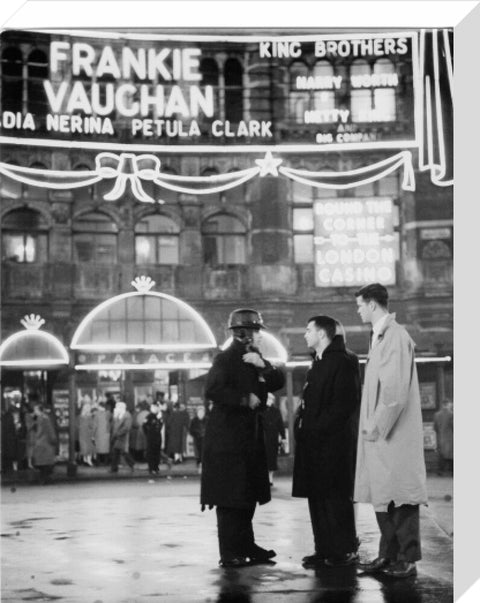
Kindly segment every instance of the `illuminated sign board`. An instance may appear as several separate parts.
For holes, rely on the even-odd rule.
[[[178,352],[167,352],[138,350],[134,352],[129,352],[123,351],[116,353],[88,353],[82,352],[77,354],[75,369],[81,370],[120,369],[136,369],[153,370],[161,368],[174,370],[176,368],[209,368],[213,358],[213,353],[208,351]]]
[[[143,36],[112,34],[67,34],[3,31],[2,48],[13,48],[14,52],[3,56],[17,56],[24,41],[44,52],[45,64],[36,56],[36,66],[24,70],[21,86],[9,76],[1,84],[17,95],[17,111],[13,100],[1,113],[0,135],[36,139],[89,141],[97,147],[117,142],[172,146],[251,145],[301,145],[321,149],[334,145],[367,143],[371,146],[413,147],[416,142],[414,85],[417,79],[418,57],[416,32],[329,34],[265,37],[253,36],[159,35]],[[4,59],[3,70],[15,69]]]
[[[314,241],[315,285],[319,287],[332,287],[359,286],[369,282],[379,282],[385,285],[395,284],[396,238],[394,234],[394,209],[392,198],[350,198],[317,200],[314,205]]]

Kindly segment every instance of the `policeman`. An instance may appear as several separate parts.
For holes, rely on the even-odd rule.
[[[275,367],[264,358],[258,349],[261,339],[261,330],[265,328],[261,315],[255,310],[242,308],[232,311],[228,321],[228,328],[232,330],[233,340],[229,347],[217,355],[207,376],[205,397],[213,402],[205,433],[201,487],[201,508],[216,506],[220,561],[221,567],[238,567],[259,563],[270,563],[276,552],[258,546],[255,542],[252,524],[256,503],[265,504],[271,499],[261,412],[266,406],[267,394],[283,387],[285,379],[283,372],[279,367]]]

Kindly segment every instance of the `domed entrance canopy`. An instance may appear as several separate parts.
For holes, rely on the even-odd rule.
[[[288,352],[278,339],[268,332],[263,330],[261,332],[261,338],[259,346],[259,350],[264,358],[273,363],[277,362],[286,363],[288,356]],[[232,343],[232,337],[229,337],[221,347],[222,350],[226,349]]]
[[[82,320],[72,339],[71,348],[79,351],[77,369],[90,370],[112,368],[117,369],[206,368],[210,366],[210,351],[216,348],[216,342],[212,332],[200,314],[185,302],[169,295],[151,291],[155,283],[148,277],[137,277],[131,284],[138,290],[116,296],[102,303],[95,308]]]
[[[69,363],[68,352],[57,338],[51,334],[40,329],[45,322],[39,315],[27,315],[20,321],[25,330],[14,333],[5,340],[0,347],[0,366],[5,368],[18,369],[25,369],[30,368],[35,369],[60,367]]]

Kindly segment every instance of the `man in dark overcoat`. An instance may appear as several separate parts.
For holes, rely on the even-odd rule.
[[[282,370],[264,359],[257,347],[261,339],[260,329],[265,328],[260,313],[250,309],[237,309],[230,314],[228,325],[234,335],[231,345],[217,355],[207,377],[205,396],[214,403],[207,423],[204,444],[201,489],[201,506],[216,506],[218,535],[220,555],[220,565],[224,567],[239,567],[250,564],[268,562],[275,555],[274,551],[264,549],[255,544],[252,522],[257,503],[264,504],[270,500],[270,490],[262,418],[268,394],[283,387],[285,378]]]
[[[335,320],[327,316],[315,316],[308,321],[305,337],[308,346],[315,351],[315,357],[308,373],[303,393],[303,398],[296,421],[295,435],[296,439],[292,496],[297,497],[307,497],[316,551],[303,559],[304,567],[316,567],[320,565],[349,565],[357,560],[357,542],[353,504],[354,462],[356,439],[355,429],[360,401],[358,364],[350,351],[346,350],[343,337],[336,334],[337,325]]]

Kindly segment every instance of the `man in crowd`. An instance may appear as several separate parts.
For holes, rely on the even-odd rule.
[[[275,552],[261,547],[255,543],[252,522],[257,503],[264,504],[270,500],[270,490],[265,447],[262,413],[265,407],[268,393],[280,389],[284,384],[284,373],[264,359],[258,348],[261,338],[260,330],[265,328],[261,315],[253,309],[237,309],[230,314],[228,328],[232,330],[233,338],[231,345],[217,355],[207,377],[205,396],[214,403],[207,422],[204,443],[201,488],[201,506],[216,506],[220,562],[221,567],[240,567],[256,563],[269,563]]]
[[[395,322],[395,314],[388,313],[388,292],[382,284],[374,283],[364,287],[355,293],[359,314],[363,322],[372,324],[370,349],[365,374],[361,405],[354,498],[358,502],[365,502],[373,505],[381,535],[378,557],[372,561],[361,565],[361,569],[367,573],[381,573],[396,578],[405,578],[416,574],[416,563],[421,557],[419,522],[419,505],[427,502],[421,407],[418,381],[414,355],[414,344],[404,327]]]
[[[129,437],[132,425],[132,416],[126,407],[126,403],[122,401],[117,401],[114,409],[111,434],[111,467],[110,472],[118,472],[118,467],[121,456],[123,457],[133,473],[134,470],[134,461],[129,452]]]
[[[333,318],[326,316],[315,316],[308,321],[305,336],[308,347],[315,351],[315,356],[304,386],[302,403],[296,421],[296,442],[292,496],[307,497],[315,546],[315,553],[303,558],[303,567],[314,568],[322,565],[333,566],[349,565],[357,561],[357,542],[353,502],[354,460],[356,441],[355,425],[360,401],[358,363],[352,352],[347,353],[343,337],[337,333],[337,323]]]

